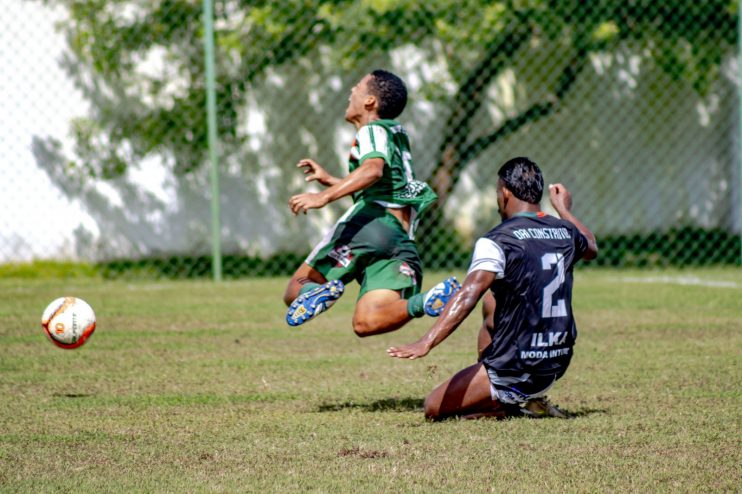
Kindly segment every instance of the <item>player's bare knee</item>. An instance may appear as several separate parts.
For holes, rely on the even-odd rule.
[[[364,337],[373,335],[376,328],[371,325],[370,321],[362,317],[354,316],[352,324],[353,324],[353,329],[356,335],[360,337]]]
[[[434,399],[432,394],[425,398],[424,407],[424,415],[427,420],[436,421],[441,419],[440,412],[440,408],[436,400]]]
[[[357,305],[353,317],[352,324],[355,334],[360,337],[365,337],[373,335],[377,333],[378,326],[374,320],[374,308],[365,303],[362,299]]]

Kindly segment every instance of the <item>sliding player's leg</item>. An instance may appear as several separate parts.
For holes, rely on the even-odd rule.
[[[508,415],[508,407],[493,399],[488,375],[483,363],[478,363],[460,371],[447,381],[435,388],[426,398],[424,405],[425,417],[431,420],[439,420],[456,416],[468,419],[484,417],[492,417],[503,418]]]

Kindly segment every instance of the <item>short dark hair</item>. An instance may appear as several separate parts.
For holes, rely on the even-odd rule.
[[[368,83],[369,92],[378,99],[379,104],[378,109],[378,114],[381,119],[393,119],[400,115],[406,106],[407,100],[407,89],[402,79],[390,72],[379,69],[371,72],[371,78]]]
[[[525,157],[517,157],[508,161],[499,169],[498,174],[499,177],[516,198],[532,204],[538,204],[541,200],[543,194],[544,182],[541,170],[536,163]]]

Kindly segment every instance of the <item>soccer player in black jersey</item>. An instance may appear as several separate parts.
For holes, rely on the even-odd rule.
[[[484,322],[479,338],[480,362],[462,370],[432,391],[425,400],[425,416],[437,420],[453,416],[472,418],[487,416],[504,417],[511,414],[523,414],[537,416],[558,416],[562,413],[545,400],[545,393],[565,372],[571,360],[576,331],[571,304],[573,268],[577,260],[597,257],[597,245],[593,233],[571,213],[571,193],[561,184],[549,185],[550,200],[561,219],[540,212],[539,204],[543,194],[544,183],[540,168],[529,159],[520,157],[507,162],[498,170],[497,201],[502,222],[476,242],[471,265],[461,290],[451,299],[440,318],[428,332],[415,343],[387,349],[388,354],[393,357],[413,359],[423,357],[453,332],[468,316],[485,293]]]

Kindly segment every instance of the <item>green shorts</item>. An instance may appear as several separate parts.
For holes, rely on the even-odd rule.
[[[372,203],[358,202],[344,215],[343,215],[308,257],[306,263],[321,273],[329,280],[338,279],[346,283],[355,280],[361,285],[359,298],[369,291],[377,289],[387,289],[400,291],[403,298],[408,298],[420,292],[422,281],[422,265],[415,242],[409,236],[398,219],[388,212],[385,207]]]

